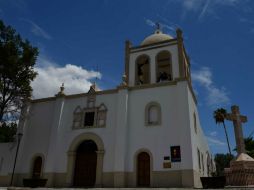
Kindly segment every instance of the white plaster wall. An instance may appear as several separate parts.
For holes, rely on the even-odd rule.
[[[185,169],[192,169],[191,154],[190,137],[188,134],[188,117],[189,117],[187,101],[187,94],[185,94],[187,84],[186,82],[182,82],[177,85],[131,91],[130,90],[129,99],[129,112],[128,110],[129,123],[128,136],[129,134],[128,145],[128,149],[126,169],[127,171],[131,171],[135,170],[134,161],[136,159],[134,156],[137,151],[141,149],[148,149],[152,154],[153,158],[153,166],[152,170],[157,171],[161,171]],[[161,105],[162,119],[160,126],[145,126],[145,106],[152,101],[158,102]],[[181,149],[182,161],[178,163],[172,163],[172,169],[163,169],[164,156],[170,156],[170,147],[175,145],[180,145]]]
[[[199,118],[198,110],[196,105],[192,97],[192,95],[189,89],[188,90],[188,96],[189,106],[190,112],[189,110],[190,118],[191,129],[192,143],[192,152],[193,164],[193,168],[202,175],[207,176],[207,160],[206,153],[208,152],[210,155],[211,157],[211,153],[206,139],[201,126]],[[201,170],[199,170],[198,158],[197,147],[203,155],[204,161],[204,169],[203,171],[202,164],[202,160],[200,156],[201,166]],[[195,132],[194,125],[194,119],[193,115],[194,111],[196,113],[197,129],[197,133]]]
[[[28,118],[27,125],[25,126],[19,152],[19,155],[17,163],[17,173],[25,173],[30,172],[32,159],[35,155],[39,153],[44,155],[44,157],[47,161],[47,155],[49,144],[49,140],[51,129],[51,123],[52,125],[54,106],[55,102],[53,101],[47,101],[49,102],[33,103],[31,107]]]
[[[45,155],[44,172],[55,172],[59,173],[66,172],[67,168],[67,153],[72,142],[79,134],[90,132],[97,134],[102,140],[105,148],[103,172],[122,171],[135,171],[135,153],[142,149],[148,149],[152,154],[153,166],[152,171],[159,171],[193,169],[197,170],[198,166],[197,157],[197,145],[204,155],[208,149],[207,143],[203,137],[203,133],[199,123],[197,108],[189,91],[188,86],[185,80],[174,85],[143,89],[130,90],[123,93],[117,93],[98,95],[96,97],[96,107],[103,103],[108,107],[106,128],[90,128],[73,130],[72,126],[73,112],[77,106],[84,108],[87,101],[86,97],[70,98],[65,98],[60,101],[64,101],[61,117],[59,128],[53,129],[58,126],[52,125],[54,116],[54,111],[58,109],[55,101],[37,103],[33,103],[30,110],[30,116],[24,131],[24,135],[21,146],[21,151],[19,161],[18,173],[25,173],[30,172],[31,161],[34,155],[39,153]],[[145,108],[148,103],[153,101],[158,102],[161,106],[162,118],[160,126],[145,126]],[[170,156],[170,146],[180,145],[182,160],[178,163],[172,163],[172,168],[168,169],[163,169],[164,156]],[[117,101],[123,95],[129,98],[122,99],[127,102],[127,122],[126,128],[120,125],[122,121],[117,121],[124,109],[122,109],[122,101]],[[193,116],[194,109],[196,113],[198,124],[198,135],[194,135]],[[116,148],[117,141],[118,136],[126,138],[123,142],[122,147]],[[119,155],[125,158],[124,162],[118,162],[116,155]],[[49,146],[51,133],[56,130],[56,134]],[[48,155],[50,147],[54,145],[54,151]]]
[[[14,163],[14,159],[17,146],[17,143],[0,143],[0,176],[2,176],[10,174],[13,168]]]
[[[164,50],[166,50],[170,52],[172,57],[172,67],[173,79],[179,77],[179,72],[178,49],[176,44],[172,44],[174,45],[169,45],[165,47],[162,47],[135,52],[130,53],[129,72],[129,84],[130,86],[134,86],[135,84],[135,69],[136,61],[137,57],[144,54],[149,56],[150,58],[150,66],[151,76],[150,74],[151,83],[156,83],[156,55],[160,52]]]
[[[113,151],[114,153],[114,138],[116,111],[116,105],[115,101],[117,97],[117,94],[107,94],[103,95],[96,95],[96,106],[98,106],[102,103],[104,103],[108,110],[107,113],[106,128],[91,128],[77,129],[73,130],[72,127],[73,112],[78,105],[82,108],[86,107],[87,98],[85,97],[81,98],[65,99],[64,109],[63,110],[62,117],[64,120],[61,125],[56,139],[57,143],[57,147],[56,151],[54,155],[55,162],[54,167],[48,168],[46,172],[66,172],[67,168],[67,153],[71,144],[76,137],[83,133],[91,132],[96,134],[102,139],[104,146],[105,150],[104,159],[104,166],[103,171],[113,171],[114,156]]]

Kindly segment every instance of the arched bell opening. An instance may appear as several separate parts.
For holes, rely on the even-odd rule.
[[[172,81],[171,80],[173,79],[172,72],[172,65],[171,56],[170,52],[166,51],[161,51],[163,52],[159,52],[156,57],[156,82]]]
[[[149,84],[150,82],[150,60],[148,56],[146,55],[143,55],[139,56],[136,60],[136,71],[135,84],[138,85]]]

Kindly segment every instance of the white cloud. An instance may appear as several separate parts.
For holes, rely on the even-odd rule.
[[[207,140],[208,140],[208,144],[211,146],[225,146],[226,144],[226,143],[217,139],[212,137],[206,136]]]
[[[154,27],[156,26],[156,23],[153,21],[149,19],[145,19],[147,25]]]
[[[91,84],[91,80],[97,78],[95,77],[101,78],[101,73],[93,71],[89,71],[79,66],[68,64],[64,66],[59,66],[45,57],[40,57],[38,60],[38,66],[34,69],[39,73],[35,79],[32,83],[33,93],[33,98],[40,98],[51,97],[59,92],[59,88],[63,82],[64,83],[65,89],[65,94],[86,93],[89,89]]]
[[[250,33],[254,33],[254,21],[243,17],[239,19],[240,22],[245,24],[248,25],[249,25],[250,29],[249,33],[250,31]]]
[[[41,37],[48,40],[52,39],[52,37],[43,29],[38,25],[32,21],[28,19],[21,18],[20,20],[24,21],[30,24],[31,26],[31,32],[36,36]]]
[[[213,137],[217,136],[217,132],[216,131],[212,131],[212,133],[211,131],[209,135]]]
[[[246,2],[242,0],[172,0],[170,1],[180,3],[183,8],[183,13],[184,17],[188,12],[196,12],[199,16],[198,15],[199,20],[203,18],[205,16],[209,14],[215,14],[216,9],[221,6],[234,7],[239,3],[242,2]]]
[[[230,98],[229,100],[228,94],[225,88],[221,87],[221,88],[216,87],[213,82],[212,79],[212,73],[209,67],[203,67],[199,70],[197,70],[193,71],[192,76],[193,81],[204,88],[205,88],[207,96],[206,99],[208,106],[215,107],[217,106],[226,105],[230,103]]]
[[[165,21],[163,22],[157,22],[153,21],[150,19],[145,19],[146,24],[149,26],[153,27],[153,28],[157,27],[157,25],[156,27],[157,23],[159,23],[160,26],[162,30],[165,29],[167,29],[171,31],[176,31],[176,27],[174,26],[172,25],[174,24],[169,24],[165,23]]]

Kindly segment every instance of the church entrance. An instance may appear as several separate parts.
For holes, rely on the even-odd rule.
[[[140,187],[149,187],[150,185],[150,158],[149,154],[145,152],[142,152],[138,154],[137,163],[137,185]]]
[[[76,153],[76,157],[74,175],[73,185],[76,187],[92,187],[95,185],[96,179],[97,156],[97,145],[91,140],[84,140],[78,147]]]

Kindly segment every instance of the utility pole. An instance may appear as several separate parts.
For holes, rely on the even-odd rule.
[[[17,157],[18,153],[21,140],[21,139],[23,135],[22,133],[18,133],[17,135],[18,139],[18,143],[15,156],[14,164],[11,178],[10,186],[12,186],[14,174],[15,170]]]

